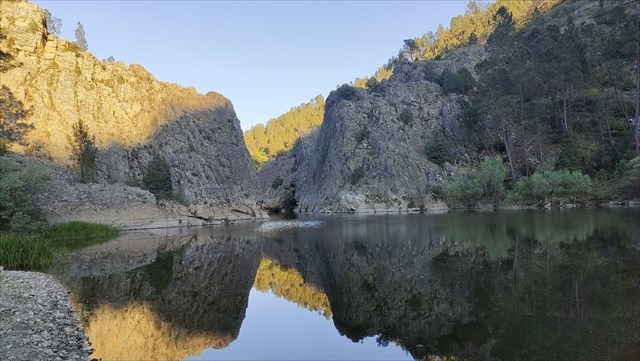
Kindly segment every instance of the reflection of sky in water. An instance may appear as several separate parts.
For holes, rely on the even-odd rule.
[[[355,343],[337,332],[332,320],[328,320],[318,313],[309,311],[270,293],[264,293],[251,289],[248,308],[237,339],[226,348],[220,350],[206,349],[199,356],[189,358],[189,360],[254,360],[259,359],[282,360],[325,360],[329,359],[368,360],[410,360],[413,358],[399,347],[392,343],[385,347],[379,347],[374,338],[366,338],[360,343]]]

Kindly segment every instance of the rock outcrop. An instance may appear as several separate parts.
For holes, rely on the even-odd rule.
[[[26,112],[25,122],[34,127],[24,138],[25,145],[13,145],[13,151],[51,160],[56,164],[65,166],[70,164],[72,126],[82,119],[99,148],[97,160],[97,181],[105,183],[140,181],[147,165],[156,153],[170,164],[173,189],[189,200],[203,206],[211,205],[232,207],[243,203],[244,213],[253,213],[255,193],[256,173],[244,144],[242,132],[231,102],[218,93],[198,94],[195,89],[158,81],[140,65],[101,61],[88,52],[80,50],[75,43],[66,41],[47,32],[44,11],[36,5],[20,1],[1,1],[0,6],[0,50],[8,55],[8,69],[0,74],[0,86],[7,89],[17,101],[21,102]]]
[[[459,120],[461,95],[444,93],[439,85],[425,79],[424,70],[427,65],[440,71],[446,67],[454,71],[463,67],[473,70],[474,65],[485,55],[482,47],[478,45],[465,48],[450,60],[399,64],[396,68],[393,76],[372,89],[366,90],[344,85],[330,94],[326,101],[324,122],[316,131],[301,139],[290,153],[266,163],[258,174],[267,199],[264,207],[274,209],[289,208],[301,212],[401,212],[411,209],[442,207],[430,198],[430,188],[442,179],[444,170],[430,161],[425,150],[426,144],[432,140],[435,132],[442,132],[447,137],[461,144]]]

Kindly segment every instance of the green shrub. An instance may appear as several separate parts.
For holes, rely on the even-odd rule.
[[[170,167],[168,163],[156,153],[153,158],[146,167],[143,177],[143,183],[147,189],[159,199],[167,199],[172,198],[173,192]]]
[[[452,149],[451,144],[446,138],[442,132],[434,132],[430,141],[426,143],[425,147],[425,151],[429,160],[434,163],[440,165],[444,164],[445,162],[454,163],[454,157]]]
[[[470,168],[464,168],[455,173],[450,179],[435,187],[434,194],[440,199],[444,200],[449,204],[455,206],[460,206],[471,207],[477,205],[483,197],[483,190],[482,185],[476,175],[474,169]]]
[[[364,176],[364,174],[365,172],[363,167],[359,167],[355,169],[351,175],[351,184],[354,185],[360,181]]]
[[[366,82],[366,87],[371,90],[376,90],[380,83],[375,77],[370,77]]]
[[[500,158],[496,157],[485,157],[479,165],[476,172],[479,181],[483,188],[483,200],[494,205],[498,204],[503,200],[505,193],[504,183],[508,173],[507,168]]]
[[[640,157],[636,157],[628,161],[621,164],[617,173],[619,174],[615,179],[613,185],[612,195],[616,197],[628,198],[635,199],[640,198]]]
[[[59,249],[63,248],[69,250],[75,250],[97,244],[103,243],[116,237],[120,232],[117,228],[107,225],[73,221],[68,223],[56,224],[44,227],[41,231],[42,236],[48,241],[53,248]]]
[[[346,84],[341,85],[336,91],[335,89],[335,95],[336,99],[342,99],[348,101],[352,101],[358,98],[358,94],[355,88]]]
[[[560,150],[556,162],[556,169],[566,169],[572,171],[585,172],[589,172],[593,169],[591,160],[592,156],[589,151],[587,143],[584,138],[573,132],[568,132],[562,139],[560,142]]]
[[[425,63],[422,70],[424,79],[431,82],[438,82],[439,77],[437,73],[434,65],[430,62],[425,62]]]
[[[272,183],[271,187],[274,189],[276,189],[281,186],[284,181],[280,176],[277,176]]]
[[[367,140],[369,136],[370,132],[369,128],[365,125],[366,126],[362,126],[356,133],[354,137],[356,141],[356,142],[361,143],[365,140]]]
[[[182,205],[186,207],[188,207],[192,204],[192,200],[185,196],[184,193],[180,192],[172,192],[171,199],[175,200],[176,201]]]
[[[438,199],[444,200],[451,205],[458,206],[472,207],[481,202],[489,203],[496,205],[502,201],[505,195],[504,182],[508,173],[506,167],[500,158],[494,157],[485,157],[479,165],[475,167],[462,168],[455,173],[451,178],[434,188],[433,193]]]
[[[476,82],[471,73],[465,68],[461,68],[455,74],[448,68],[443,71],[438,79],[438,83],[442,88],[443,92],[446,94],[452,93],[463,94],[468,94],[475,86]]]
[[[579,172],[571,172],[567,170],[561,170],[538,173],[534,173],[531,177],[522,177],[513,187],[509,193],[508,198],[510,202],[529,204],[547,202],[563,202],[574,201],[581,202],[593,198],[592,183],[589,177]]]
[[[49,183],[50,176],[46,169],[34,163],[28,163],[25,165],[20,165],[11,159],[4,156],[0,156],[0,231],[19,231],[23,232],[35,229],[45,220],[35,198]]]
[[[402,112],[399,115],[399,120],[406,126],[410,125],[412,124],[414,119],[413,116],[413,115],[409,109],[410,108],[404,108]]]

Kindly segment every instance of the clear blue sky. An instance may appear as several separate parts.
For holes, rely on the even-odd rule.
[[[464,13],[468,1],[281,1],[277,2],[247,1],[34,1],[63,21],[62,38],[75,40],[74,31],[78,20],[83,24],[90,51],[100,60],[111,56],[128,64],[140,64],[161,80],[194,87],[200,92],[216,91],[230,99],[245,130],[258,123],[262,123],[319,94],[328,95],[336,86],[373,73],[401,48],[403,40],[436,30],[439,23],[448,25],[451,17]]]

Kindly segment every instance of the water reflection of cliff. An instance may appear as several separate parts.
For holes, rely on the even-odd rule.
[[[167,247],[153,248],[138,252],[133,257],[119,249],[120,256],[137,265],[141,259],[152,259],[150,263],[117,273],[98,274],[85,270],[92,275],[78,278],[63,277],[72,291],[72,299],[77,305],[95,351],[93,357],[107,360],[154,359],[183,359],[190,355],[197,355],[207,347],[220,348],[225,347],[237,338],[247,308],[248,298],[260,257],[260,246],[253,235],[252,228],[247,228],[248,232],[228,233],[219,236],[203,235],[192,235],[185,237],[169,237]],[[98,252],[87,252],[74,260],[86,260],[89,254],[102,254]],[[99,257],[94,260],[97,267],[110,261]],[[70,266],[77,265],[72,258]],[[106,255],[115,256],[107,251]]]
[[[300,273],[295,268],[287,267],[277,263],[272,260],[267,258],[263,258],[257,271],[254,283],[254,287],[262,292],[266,292],[270,291],[278,297],[284,298],[308,310],[317,312],[328,319],[332,317],[329,301],[325,293],[313,285],[306,283]]]
[[[199,354],[204,348],[224,348],[237,337],[245,315],[250,287],[269,292],[332,319],[339,333],[355,341],[374,335],[382,346],[391,341],[400,345],[416,358],[432,360],[437,355],[452,359],[514,360],[518,359],[640,359],[640,212],[583,210],[564,212],[515,212],[357,217],[328,217],[324,228],[291,230],[258,239],[253,226],[219,228],[212,234],[191,229],[188,234],[123,240],[75,253],[61,274],[79,308],[96,352],[93,356],[105,359],[178,359]]]
[[[640,232],[637,212],[572,211],[568,212],[527,212],[360,218],[355,217],[330,220],[322,231],[299,231],[290,233],[277,240],[267,240],[265,247],[268,256],[298,270],[307,281],[326,291],[337,330],[355,341],[367,336],[377,336],[380,343],[397,342],[417,358],[426,359],[439,355],[473,359],[637,359],[640,354],[640,270]]]

